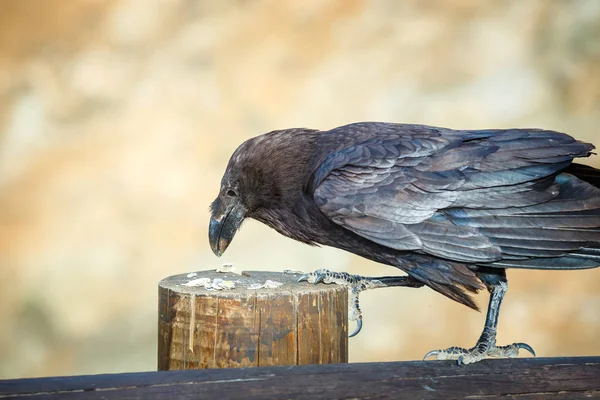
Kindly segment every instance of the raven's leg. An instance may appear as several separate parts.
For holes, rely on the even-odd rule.
[[[504,269],[501,273],[497,272],[493,274],[477,274],[486,285],[490,294],[490,299],[483,332],[474,347],[467,349],[459,347],[453,347],[443,350],[434,350],[427,353],[423,359],[434,356],[439,360],[457,360],[459,365],[474,363],[490,357],[507,357],[512,358],[517,356],[520,349],[525,349],[535,356],[535,353],[531,346],[525,343],[515,343],[505,346],[496,346],[496,337],[498,320],[500,305],[508,287]]]
[[[412,287],[422,287],[424,284],[410,276],[367,277],[340,272],[335,272],[324,269],[320,269],[315,271],[301,276],[297,282],[305,281],[316,284],[322,282],[327,284],[333,283],[345,286],[349,289],[351,296],[351,300],[349,314],[349,320],[353,321],[357,321],[357,327],[348,337],[352,337],[358,334],[362,328],[362,312],[359,306],[359,295],[363,290],[384,287],[391,287],[395,286]]]

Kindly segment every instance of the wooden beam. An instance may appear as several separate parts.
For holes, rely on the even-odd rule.
[[[348,361],[347,329],[348,307],[347,290],[337,285],[316,285],[305,283],[297,283],[298,275],[259,271],[249,271],[239,275],[232,272],[218,272],[214,270],[168,277],[159,283],[158,370],[244,367],[255,366],[341,363]],[[253,289],[268,282],[265,288]]]
[[[0,399],[45,400],[55,399],[76,400],[99,399],[113,400],[124,399],[217,399],[221,400],[320,399],[486,399],[516,399],[520,400],[547,399],[600,399],[600,357],[580,357],[576,358],[542,358],[489,360],[466,366],[459,366],[454,362],[442,361],[314,365],[231,369],[213,369],[190,371],[167,371],[104,375],[12,380],[0,381]]]

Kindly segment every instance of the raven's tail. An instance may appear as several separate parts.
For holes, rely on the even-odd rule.
[[[577,163],[573,163],[566,168],[564,172],[568,173],[575,176],[580,179],[600,189],[600,170],[593,167]]]

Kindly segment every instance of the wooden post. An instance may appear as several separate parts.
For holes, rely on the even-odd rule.
[[[347,290],[337,285],[316,285],[296,282],[299,275],[270,272],[248,271],[240,275],[230,272],[223,273],[212,270],[169,277],[159,282],[158,370],[166,370],[309,364],[346,363],[348,359],[347,319],[348,315]],[[280,287],[251,289],[265,284],[267,280],[282,283]],[[204,286],[231,286],[231,282],[236,286],[230,289],[210,290]]]

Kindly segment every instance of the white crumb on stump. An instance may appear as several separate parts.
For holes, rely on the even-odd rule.
[[[263,288],[263,284],[259,283],[253,283],[249,285],[248,284],[247,289],[252,290],[258,290],[262,288]]]
[[[207,290],[229,290],[235,288],[235,282],[218,278],[213,279],[207,278],[197,278],[182,284],[183,286],[192,287],[203,287]]]
[[[274,289],[279,287],[283,285],[283,283],[271,280],[266,280],[263,284],[257,283],[253,283],[247,286],[247,289],[252,290],[258,290],[264,288],[270,289]]]
[[[283,285],[283,283],[271,280],[266,280],[264,284],[263,285],[264,288],[277,288]]]
[[[298,270],[284,269],[283,272],[285,274],[294,274],[292,275],[299,274],[303,274],[306,272]]]
[[[238,273],[232,263],[225,263],[218,267],[217,266],[216,272],[221,273],[229,273],[240,274],[239,271]]]

